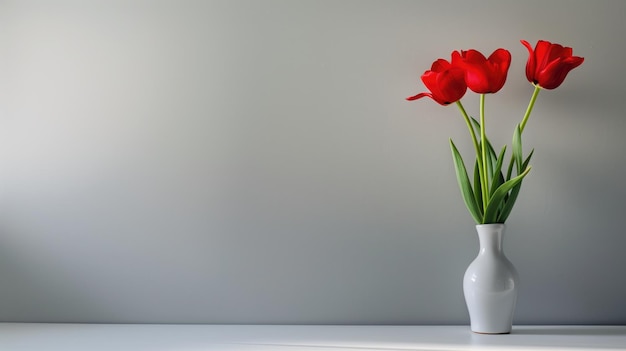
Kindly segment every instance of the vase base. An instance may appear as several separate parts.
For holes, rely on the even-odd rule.
[[[473,333],[485,335],[503,335],[512,333],[510,331],[506,332],[484,332],[476,331],[472,330]]]

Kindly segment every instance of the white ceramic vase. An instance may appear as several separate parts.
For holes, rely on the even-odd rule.
[[[470,316],[471,330],[476,333],[493,334],[511,333],[513,315],[516,303],[518,283],[519,279],[516,269],[503,253],[502,242],[505,228],[505,224],[483,224],[476,226],[479,238],[480,248],[478,255],[466,270],[463,281],[463,287],[465,299]]]

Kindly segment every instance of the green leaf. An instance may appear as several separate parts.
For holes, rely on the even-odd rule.
[[[498,218],[498,223],[504,223],[510,214],[513,208],[521,188],[522,182],[519,182],[516,186],[512,188],[508,198],[505,198],[505,203],[502,209]],[[530,153],[526,159],[523,164],[523,168],[527,168],[529,164],[531,158],[534,152],[534,148]]]
[[[496,164],[497,164],[498,157],[495,151],[495,150],[489,140],[486,137],[486,141],[487,151],[488,151],[492,167],[492,169],[494,169]]]
[[[491,198],[483,217],[483,224],[495,223],[498,219],[498,210],[501,205],[504,198],[509,192],[512,188],[519,184],[527,174],[528,174],[532,167],[527,167],[524,172],[510,180],[504,183],[498,187]]]
[[[494,173],[494,169],[497,161],[497,157],[493,148],[489,142],[487,138],[486,139],[487,160],[486,165],[487,167],[486,172],[488,179],[492,179],[491,178]]]
[[[487,159],[487,174],[494,174],[494,169],[498,159],[495,150],[492,145],[488,138],[485,136],[485,144],[488,156]],[[471,117],[474,126],[477,130],[478,138],[480,135],[480,124],[475,118]],[[479,147],[482,147],[481,143],[484,142],[479,138]]]
[[[504,223],[512,211],[513,208],[520,191],[522,183],[520,181],[516,186],[512,188],[509,194],[508,198],[506,198],[497,220],[498,223]]]
[[[474,167],[474,190],[475,198],[477,202],[479,209],[481,209],[481,213],[480,217],[482,218],[482,186],[480,176],[479,165],[480,159],[477,155],[476,161]]]
[[[521,132],[520,125],[518,124],[515,129],[512,144],[512,150],[514,159],[517,166],[517,173],[520,174],[523,168],[522,167],[522,147]]]
[[[506,179],[507,181],[511,179],[513,167],[515,163],[515,159],[513,154],[511,157],[511,158],[510,162],[508,166],[507,174]]]
[[[474,127],[475,128],[477,133],[480,134],[480,124],[474,117],[470,117],[473,123]]]
[[[523,166],[522,164],[522,169],[526,169],[524,168],[528,167],[530,160],[534,152],[534,150],[533,148],[527,157],[524,161]]]
[[[501,171],[502,166],[504,158],[504,155],[506,151],[506,145],[504,145],[498,157],[497,156],[497,161],[494,170],[493,175],[492,186],[491,184],[490,194],[492,195],[497,188],[502,184],[504,183],[504,178]]]
[[[461,155],[451,139],[450,140],[450,144],[454,162],[457,179],[466,206],[474,220],[478,223],[481,223],[481,212],[476,201],[464,163]]]

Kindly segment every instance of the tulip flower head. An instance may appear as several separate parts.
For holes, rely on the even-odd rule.
[[[583,63],[584,58],[572,55],[572,48],[563,46],[558,44],[554,44],[547,41],[539,40],[536,45],[534,51],[530,44],[524,40],[520,42],[529,50],[529,56],[526,67],[526,75],[529,82],[544,89],[554,89],[561,85],[569,72]]]
[[[504,49],[496,49],[487,59],[480,51],[472,50],[458,52],[458,51],[453,52],[452,57],[452,64],[465,69],[465,80],[469,89],[480,94],[495,93],[501,89],[506,81],[508,71],[511,61],[511,55],[509,51]]]
[[[444,59],[437,59],[432,65],[431,69],[426,71],[421,77],[424,84],[430,91],[421,93],[407,98],[407,100],[411,101],[419,99],[423,97],[429,97],[438,103],[445,106],[458,101],[463,97],[466,92],[467,88],[464,78],[465,72],[458,67],[451,66],[451,63]]]

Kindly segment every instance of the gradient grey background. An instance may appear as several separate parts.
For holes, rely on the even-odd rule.
[[[457,107],[442,107],[427,99],[411,103],[403,98],[425,90],[419,78],[435,59],[448,56],[452,50],[474,48],[488,54],[500,46],[511,50],[513,60],[507,84],[497,95],[487,97],[488,134],[497,145],[510,142],[514,125],[520,121],[533,88],[523,74],[528,51],[518,41],[544,39],[568,45],[587,60],[556,90],[542,92],[524,135],[526,150],[536,148],[533,167],[506,228],[505,252],[518,268],[522,281],[515,324],[626,324],[625,229],[626,170],[625,1],[174,1],[0,1],[0,321],[55,322],[402,324],[464,324],[469,322],[462,294],[462,275],[478,250],[474,225],[463,204],[456,182],[447,139],[452,137],[469,158],[473,149]],[[469,92],[463,100],[470,114],[477,114],[477,95]]]

